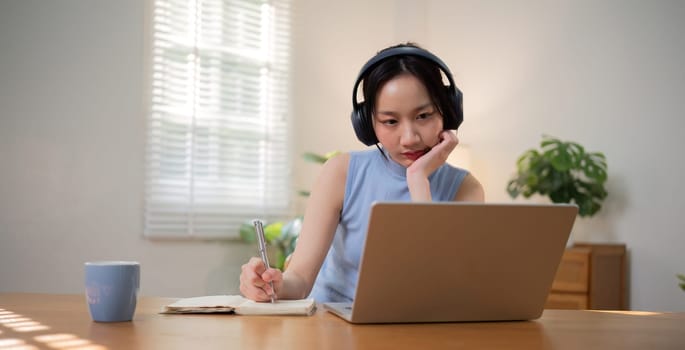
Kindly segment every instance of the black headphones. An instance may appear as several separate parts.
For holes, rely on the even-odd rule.
[[[445,63],[439,58],[426,50],[417,47],[407,46],[402,46],[385,50],[370,59],[362,68],[355,82],[352,95],[353,109],[351,115],[351,119],[356,135],[361,142],[368,146],[376,144],[379,142],[373,129],[372,120],[372,115],[368,114],[364,106],[365,102],[357,102],[357,91],[360,83],[371,69],[375,68],[381,62],[391,57],[407,55],[416,56],[426,59],[436,64],[443,72],[446,76],[450,85],[446,86],[449,96],[453,96],[456,108],[455,113],[445,113],[443,110],[444,126],[444,130],[456,130],[463,121],[463,116],[462,93],[455,84],[451,73]]]

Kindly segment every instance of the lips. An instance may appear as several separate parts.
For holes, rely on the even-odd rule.
[[[427,153],[428,150],[420,150],[422,151],[403,152],[402,155],[407,158],[413,161],[417,160],[418,159],[426,153]]]

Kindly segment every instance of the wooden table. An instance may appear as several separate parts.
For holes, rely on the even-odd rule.
[[[685,313],[604,312],[571,310],[546,310],[539,320],[524,322],[443,323],[437,324],[352,325],[320,309],[311,317],[292,317],[216,315],[163,315],[158,313],[161,307],[175,299],[141,297],[133,322],[111,323],[98,323],[91,321],[84,296],[78,295],[23,294],[0,294],[0,349],[120,349],[299,349],[435,349],[439,348],[460,349],[500,348],[519,349],[685,349]]]

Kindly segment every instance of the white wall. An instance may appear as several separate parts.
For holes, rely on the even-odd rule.
[[[679,98],[685,91],[685,74],[679,63],[684,61],[685,3],[662,1],[425,1],[336,1],[294,0],[294,148],[296,152],[361,149],[349,123],[351,87],[361,65],[381,47],[412,39],[437,53],[450,65],[465,96],[466,120],[459,135],[469,145],[474,173],[483,181],[490,201],[508,201],[504,188],[517,154],[536,145],[542,132],[573,140],[606,154],[610,165],[609,198],[599,217],[577,222],[574,239],[625,242],[630,250],[631,306],[636,309],[685,310],[685,294],[678,289],[674,273],[685,272],[684,237],[678,217],[683,210],[683,190],[677,178],[684,170],[677,151],[685,146],[677,134],[684,129]],[[144,6],[142,1],[64,0],[57,2],[13,0],[0,3],[0,291],[79,293],[82,289],[82,262],[91,259],[135,259],[143,262],[142,293],[149,295],[186,296],[217,292],[236,293],[240,265],[253,251],[239,242],[186,242],[150,241],[142,238],[143,157],[145,126],[143,91]],[[294,170],[297,188],[309,188],[319,168],[297,159]]]
[[[214,292],[236,292],[240,261],[246,260],[254,251],[246,245],[222,242],[154,242],[142,238],[142,214],[145,119],[143,108],[143,2],[138,0],[120,1],[63,0],[58,2],[13,0],[0,3],[0,291],[19,291],[77,293],[83,290],[83,262],[92,259],[139,260],[142,268],[141,293],[149,295],[188,296]]]

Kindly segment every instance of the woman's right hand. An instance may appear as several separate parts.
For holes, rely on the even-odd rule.
[[[240,291],[243,296],[254,301],[271,301],[271,295],[277,296],[283,284],[283,275],[280,270],[272,268],[266,268],[262,260],[257,257],[252,257],[248,262],[241,267],[240,284]],[[273,286],[275,290],[272,290],[269,282],[273,282]]]

